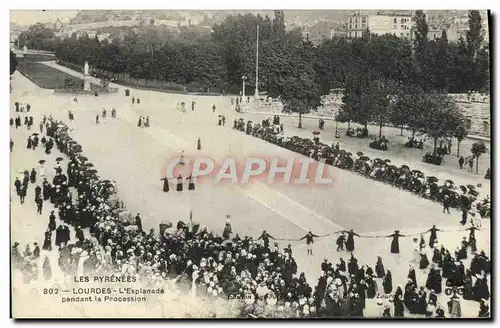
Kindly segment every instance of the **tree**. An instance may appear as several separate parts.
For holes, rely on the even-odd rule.
[[[30,26],[27,30],[22,32],[18,37],[18,45],[22,47],[25,46],[30,49],[45,50],[52,50],[52,42],[50,42],[54,40],[54,35],[53,31],[47,28],[41,23],[37,23]]]
[[[433,154],[436,155],[437,149],[437,142],[439,138],[444,138],[452,136],[463,123],[464,119],[462,112],[459,111],[454,101],[446,95],[433,92],[434,93],[429,93],[424,96],[423,103],[424,112],[422,125],[423,129],[428,136],[434,140]]]
[[[470,10],[468,15],[469,19],[469,28],[466,33],[466,38],[467,44],[468,54],[471,60],[475,60],[475,58],[481,47],[481,44],[483,40],[482,29],[481,18],[480,14],[478,10]]]
[[[477,67],[478,69],[477,57],[479,53],[483,39],[482,31],[481,18],[479,11],[475,10],[469,10],[469,28],[466,33],[467,51],[467,55],[472,72],[470,78],[470,88],[476,91],[480,90],[482,86],[480,81],[477,81]]]
[[[461,124],[457,129],[455,132],[454,136],[456,137],[457,141],[457,157],[459,157],[460,148],[460,144],[466,137],[468,133],[463,124]]]
[[[416,131],[420,131],[423,127],[425,111],[425,97],[426,95],[421,87],[411,85],[400,85],[397,91],[394,104],[391,106],[390,117],[390,122],[402,128],[405,126],[412,131],[412,139],[415,138]]]
[[[445,92],[447,88],[448,83],[447,79],[449,75],[449,64],[450,60],[448,52],[448,40],[446,30],[443,30],[441,37],[438,42],[438,49],[436,58],[435,63],[436,61],[436,69],[435,71],[436,75],[436,79],[435,83],[436,89],[442,91],[440,92]]]
[[[428,40],[428,34],[429,28],[426,19],[426,17],[425,12],[424,14],[422,10],[417,10],[413,19],[415,21],[415,25],[414,44],[416,46],[417,50],[425,44]]]
[[[284,109],[299,113],[299,128],[302,128],[302,114],[315,109],[322,105],[321,100],[321,96],[319,82],[317,75],[313,67],[313,63],[314,59],[312,54],[311,43],[304,42],[299,46],[289,48],[288,57],[289,66],[282,76],[283,81],[280,92],[282,101],[284,105]]]
[[[16,56],[12,50],[10,52],[10,75],[12,75],[15,71],[17,67],[18,63],[17,57]]]
[[[482,154],[486,153],[487,149],[485,145],[482,141],[478,141],[478,142],[473,143],[471,150],[471,151],[473,155],[476,159],[476,174],[478,174],[479,166],[478,168],[479,162],[479,158],[481,155]]]

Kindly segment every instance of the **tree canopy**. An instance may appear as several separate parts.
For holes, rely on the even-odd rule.
[[[374,121],[380,122],[382,116],[385,123],[407,126],[416,131],[423,128],[416,123],[423,115],[413,113],[422,106],[422,93],[463,93],[472,90],[484,92],[489,90],[489,49],[483,45],[481,31],[481,17],[477,11],[469,11],[470,29],[465,38],[455,43],[449,42],[445,30],[438,40],[428,40],[428,27],[425,14],[420,10],[415,13],[415,37],[413,41],[391,35],[373,35],[367,30],[361,38],[350,40],[340,37],[329,38],[317,45],[303,39],[301,29],[285,30],[284,12],[276,10],[273,17],[248,14],[228,16],[223,22],[212,26],[212,32],[209,36],[195,29],[182,28],[176,38],[166,37],[165,30],[149,28],[139,28],[122,38],[114,38],[112,42],[99,42],[98,38],[80,37],[73,36],[63,40],[54,37],[53,33],[38,23],[19,36],[19,45],[37,49],[54,50],[58,59],[81,67],[86,60],[93,67],[115,74],[126,73],[131,77],[149,80],[153,79],[184,84],[195,84],[206,88],[217,87],[231,93],[240,93],[243,75],[247,77],[247,92],[251,93],[255,87],[257,29],[259,25],[259,89],[274,98],[280,97],[288,109],[306,112],[321,106],[321,96],[329,93],[332,88],[344,89],[343,105],[339,117],[363,124]],[[393,101],[390,107],[387,102],[390,97]],[[415,97],[410,93],[419,90]]]

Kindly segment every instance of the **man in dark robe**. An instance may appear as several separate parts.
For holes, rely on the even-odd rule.
[[[40,186],[38,184],[35,188],[35,199],[41,197],[42,190]]]
[[[202,139],[198,138],[197,143],[197,150],[201,150],[201,140]]]
[[[188,190],[195,190],[195,185],[193,181],[192,175],[189,175],[188,179],[187,177],[188,181]]]
[[[22,186],[19,193],[20,199],[21,204],[23,204],[27,193],[27,188],[26,186]]]
[[[352,228],[350,231],[341,231],[342,233],[346,233],[348,234],[346,242],[346,250],[349,252],[353,252],[355,248],[354,237],[355,236],[359,237],[359,235],[354,232]]]
[[[64,241],[64,233],[63,226],[61,225],[56,229],[55,246],[56,244],[59,248]]]
[[[21,194],[20,193],[22,183],[21,182],[17,176],[14,183],[14,187],[15,185],[17,195]]]
[[[165,177],[161,179],[163,182],[163,192],[169,192],[169,186],[168,179],[169,178]]]
[[[391,253],[395,254],[399,254],[399,239],[400,237],[404,237],[404,235],[399,234],[399,230],[395,230],[395,232],[387,237],[392,237],[393,239],[391,243]]]
[[[181,174],[179,174],[177,178],[177,189],[175,190],[179,191],[182,191],[183,189],[183,178]]]
[[[65,224],[63,227],[63,241],[66,246],[71,239],[70,236],[70,231],[67,225]]]

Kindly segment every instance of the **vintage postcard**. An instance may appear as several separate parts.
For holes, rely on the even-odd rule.
[[[10,153],[11,301],[13,318],[94,318],[375,319],[491,318],[491,187],[490,12],[483,10],[414,10],[324,10],[200,11],[138,10],[10,11]]]

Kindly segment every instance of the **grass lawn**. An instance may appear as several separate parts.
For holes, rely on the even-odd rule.
[[[41,63],[35,62],[25,59],[19,61],[17,69],[24,75],[38,86],[45,89],[56,89],[65,87],[65,79],[69,79],[74,82],[78,85],[82,83],[83,80],[47,66]]]

